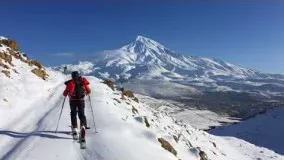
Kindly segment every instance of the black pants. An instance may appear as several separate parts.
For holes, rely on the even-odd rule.
[[[71,121],[72,127],[76,128],[74,127],[78,128],[77,121],[77,113],[78,111],[78,115],[80,120],[80,127],[85,126],[86,128],[87,124],[85,113],[85,102],[83,101],[70,101],[71,118]]]

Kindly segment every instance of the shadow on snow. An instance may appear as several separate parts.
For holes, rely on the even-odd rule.
[[[36,136],[44,138],[55,139],[73,139],[71,138],[63,137],[56,135],[58,134],[63,134],[70,135],[70,131],[57,131],[57,134],[53,131],[39,131],[26,133],[16,132],[14,131],[0,130],[0,136],[9,136],[15,138],[27,138],[31,136]]]

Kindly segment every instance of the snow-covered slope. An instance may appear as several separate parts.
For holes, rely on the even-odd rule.
[[[92,107],[88,100],[85,108],[89,125],[93,128],[87,131],[87,150],[81,150],[77,142],[72,140],[70,133],[70,115],[68,99],[63,107],[63,111],[59,127],[58,134],[54,132],[63,102],[62,93],[65,87],[63,82],[69,79],[69,77],[55,71],[47,69],[39,64],[25,58],[23,53],[19,52],[16,44],[10,45],[1,44],[1,61],[5,65],[1,65],[1,70],[9,71],[10,75],[0,73],[0,95],[1,99],[0,110],[0,159],[7,160],[31,160],[40,159],[47,160],[54,159],[63,160],[67,159],[72,160],[84,159],[93,160],[134,160],[142,160],[147,159],[151,160],[170,159],[175,160],[184,159],[200,160],[200,156],[204,153],[212,160],[253,160],[261,158],[268,160],[272,159],[277,160],[283,160],[284,157],[270,150],[256,146],[247,142],[237,139],[232,139],[228,140],[221,137],[211,135],[203,131],[194,128],[187,124],[175,120],[164,111],[155,109],[143,103],[138,103],[131,98],[121,99],[120,91],[117,90],[113,91],[99,79],[92,77],[86,77],[90,82],[90,86],[92,90],[91,97]],[[94,111],[97,133],[93,125],[91,107]],[[161,143],[167,147],[171,152],[168,151],[161,146]],[[48,75],[42,76],[40,71],[44,71]],[[35,68],[39,72],[32,73]],[[169,148],[170,143],[173,148]]]
[[[50,84],[53,86],[56,81],[57,81],[58,75],[54,75],[54,71],[52,72],[48,69],[41,65],[38,61],[34,60],[30,60],[27,55],[12,47],[13,47],[12,43],[16,44],[17,43],[4,37],[0,37],[0,84],[1,82],[0,89],[0,106],[9,108],[17,103],[21,106],[20,104],[24,102],[16,102],[15,99],[19,98],[24,100],[28,102],[39,96],[40,91],[46,91],[51,87],[47,84]],[[5,42],[1,41],[5,39]]]
[[[283,155],[284,155],[284,141],[283,137],[284,131],[284,124],[283,126],[284,118],[284,109],[282,108],[276,108],[256,117],[235,125],[227,126],[212,130],[209,132],[215,135],[224,136],[236,137],[242,139],[243,139],[251,143],[264,147],[269,148]]]
[[[49,96],[51,91],[58,84],[62,83],[61,74],[49,70],[42,66],[38,61],[34,61],[27,58],[27,55],[17,50],[17,43],[4,37],[0,37],[0,111],[0,126],[10,125],[14,123],[12,120],[31,109],[31,105],[41,98]],[[7,115],[10,117],[7,120]]]
[[[190,125],[195,128],[203,130],[208,130],[214,127],[222,126],[224,124],[229,124],[238,123],[240,119],[234,119],[230,117],[227,115],[220,115],[208,110],[200,110],[187,106],[184,104],[176,101],[155,99],[155,98],[143,95],[137,94],[137,96],[141,102],[142,102],[150,106],[156,110],[165,112],[169,115],[171,116],[178,121]]]
[[[21,121],[13,125],[2,127],[0,131],[1,148],[0,155],[1,159],[41,159],[45,160],[56,159],[75,159],[111,160],[120,159],[126,160],[163,159],[173,159],[171,160],[185,159],[200,160],[200,155],[202,150],[210,160],[253,160],[258,158],[267,159],[282,160],[284,157],[264,148],[257,147],[247,142],[237,139],[233,139],[232,142],[220,137],[211,135],[203,131],[198,130],[188,125],[182,124],[176,121],[162,111],[158,111],[145,104],[136,102],[129,98],[122,100],[120,98],[120,91],[113,91],[99,79],[92,77],[87,77],[91,84],[91,88],[93,91],[91,95],[96,125],[98,133],[95,134],[89,102],[87,100],[86,111],[88,121],[92,129],[87,131],[87,150],[81,150],[78,143],[73,141],[69,132],[70,117],[68,103],[65,104],[57,135],[53,133],[63,100],[62,93],[63,87],[57,87],[57,89],[52,91],[53,96],[47,97],[41,97],[43,102],[49,102],[44,105],[39,105],[39,103],[32,105],[31,113],[21,117]],[[163,148],[158,140],[160,137],[165,140],[175,149],[176,156]],[[175,141],[173,136],[180,136],[178,142]],[[146,118],[149,125],[147,128]]]

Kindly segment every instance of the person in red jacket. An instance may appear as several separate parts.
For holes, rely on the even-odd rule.
[[[85,113],[85,102],[84,98],[86,94],[90,94],[91,92],[91,90],[88,85],[89,85],[89,83],[87,79],[79,75],[78,71],[74,71],[71,75],[72,75],[72,79],[68,81],[65,82],[66,88],[63,93],[64,96],[69,96],[70,103],[71,117],[72,130],[73,134],[74,137],[78,137],[78,133],[77,116],[77,110],[80,121],[80,127],[82,132],[82,128],[85,129],[85,128],[88,129],[87,124]]]

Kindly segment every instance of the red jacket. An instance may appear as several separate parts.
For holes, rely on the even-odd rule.
[[[74,93],[75,87],[75,82],[72,80],[68,80],[70,81],[65,82],[66,88],[63,93],[64,97],[65,96],[69,95],[71,101],[72,100],[85,100],[83,99],[75,99],[71,97],[75,96],[75,91]],[[86,78],[82,77],[82,81],[85,88],[87,94],[90,94],[91,92],[91,90],[88,85],[90,84]]]

